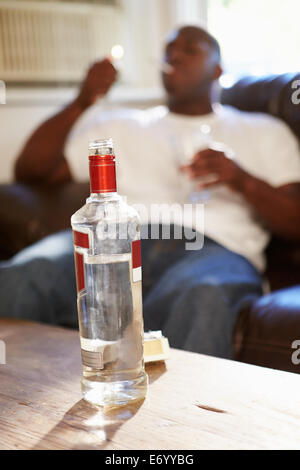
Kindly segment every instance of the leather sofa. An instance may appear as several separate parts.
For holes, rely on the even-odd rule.
[[[300,366],[292,361],[293,348],[291,343],[300,338],[300,241],[292,243],[273,237],[267,249],[268,266],[266,276],[272,291],[254,302],[251,307],[240,312],[233,339],[234,356],[236,360],[263,366],[300,373]],[[19,184],[6,184],[0,186],[0,259],[7,259],[23,248],[49,234],[70,227],[70,215],[82,205],[89,192],[88,183],[70,183],[53,187],[30,186]],[[291,95],[294,90],[291,86],[293,81],[300,78],[299,74],[284,74],[277,76],[271,76],[259,78],[247,77],[239,81],[231,88],[222,91],[221,101],[243,110],[266,112],[283,119],[300,139],[300,105],[292,104]]]
[[[300,338],[300,240],[296,243],[287,242],[276,237],[273,237],[266,251],[267,259],[266,277],[269,282],[271,293],[262,297],[248,309],[240,313],[235,330],[234,340],[234,355],[236,360],[297,373],[300,373],[300,365],[293,363],[292,358],[294,350],[291,343]],[[222,90],[221,99],[222,103],[231,105],[245,111],[267,113],[283,120],[300,140],[300,105],[293,103],[292,96],[295,91],[293,87],[294,82],[300,79],[300,74],[292,73],[277,75],[272,75],[264,77],[246,77],[237,82],[232,88]]]

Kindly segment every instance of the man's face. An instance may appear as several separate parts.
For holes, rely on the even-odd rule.
[[[162,78],[163,84],[169,96],[182,100],[192,97],[200,96],[207,91],[213,81],[217,78],[220,69],[215,57],[215,54],[210,45],[198,35],[190,32],[180,30],[172,35],[166,45],[164,57],[165,61],[172,65],[173,69],[170,73],[162,72]]]

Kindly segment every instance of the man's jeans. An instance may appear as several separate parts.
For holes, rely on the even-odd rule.
[[[232,336],[238,313],[248,303],[262,294],[262,280],[255,268],[243,257],[226,249],[209,238],[205,238],[202,250],[185,250],[185,238],[180,240],[142,239],[143,291],[143,303],[145,331],[161,329],[172,347],[227,358],[232,358]],[[9,260],[0,264],[0,317],[13,317],[72,327],[77,327],[76,287],[73,252],[72,233],[68,230],[52,235],[25,249]]]

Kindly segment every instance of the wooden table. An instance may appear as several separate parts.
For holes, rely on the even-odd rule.
[[[149,394],[145,401],[126,407],[104,411],[89,405],[81,399],[80,383],[81,369],[80,349],[78,332],[21,321],[0,320],[0,339],[5,341],[7,349],[7,365],[0,365],[0,449],[153,449],[273,449],[300,448],[300,376],[293,374],[171,349],[171,356],[166,364],[153,364],[146,367],[150,380]]]

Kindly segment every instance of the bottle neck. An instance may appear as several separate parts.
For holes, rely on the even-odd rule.
[[[101,193],[97,192],[99,193],[91,193],[88,199],[90,201],[106,201],[119,199],[120,196],[119,196],[117,192]]]
[[[90,184],[90,190],[91,194],[99,194],[103,195],[107,194],[116,193],[117,189],[116,182],[116,178],[115,159],[114,155],[90,155],[89,160]]]

